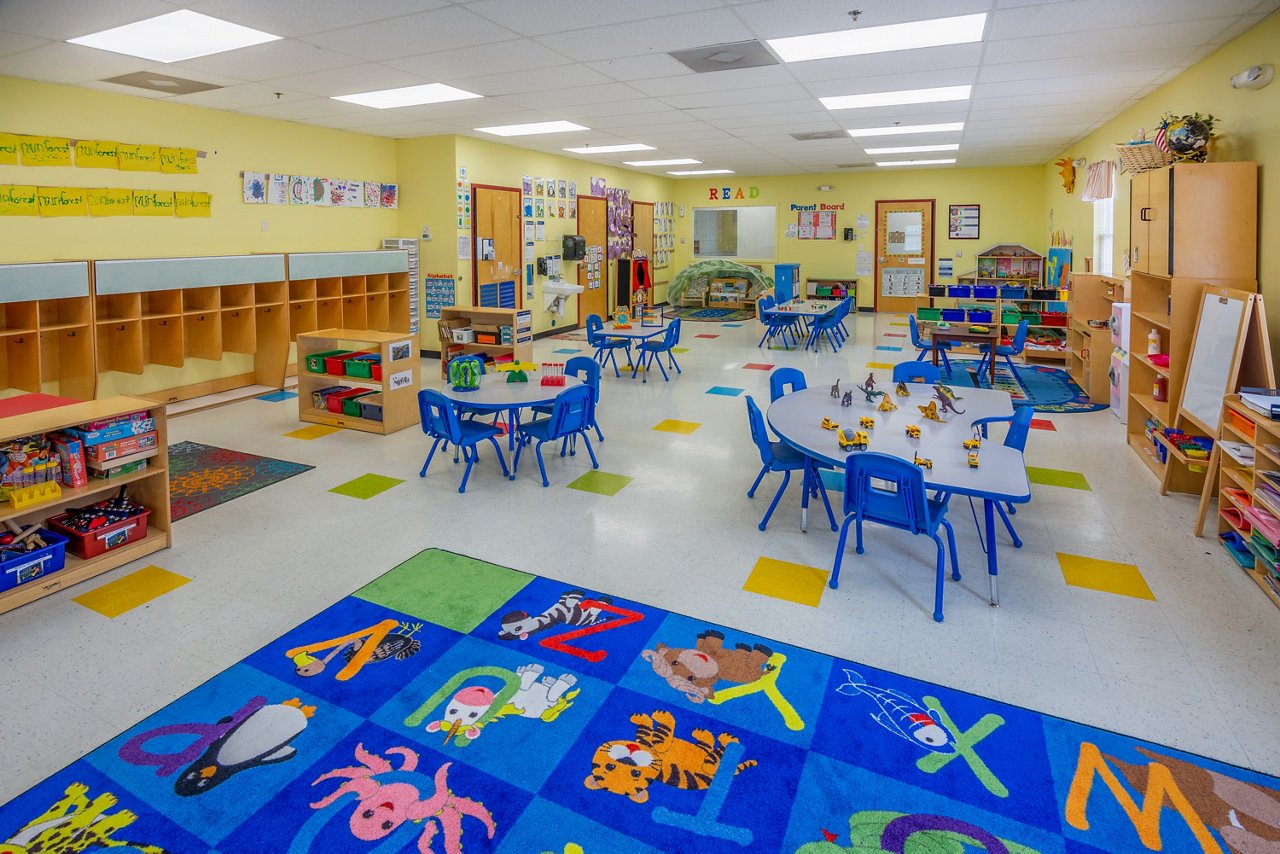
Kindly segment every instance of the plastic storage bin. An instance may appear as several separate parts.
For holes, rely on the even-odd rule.
[[[329,357],[346,353],[351,351],[341,350],[331,350],[309,354],[306,358],[306,368],[309,372],[316,373],[326,373],[325,360]]]
[[[1000,295],[1002,299],[1025,299],[1027,296],[1027,289],[1022,286],[1010,286],[1006,285],[1000,287]]]
[[[1043,300],[1054,301],[1059,300],[1058,289],[1054,288],[1033,288],[1031,291],[1031,298],[1038,300]]]
[[[341,391],[331,393],[326,396],[326,407],[329,412],[336,414],[342,414],[343,410],[343,403],[346,398],[362,395],[369,389],[348,388]]]
[[[321,410],[326,408],[326,397],[330,394],[346,390],[351,387],[338,385],[316,390],[312,392],[312,402],[315,409]]]
[[[365,390],[364,392],[346,397],[342,398],[341,407],[342,414],[353,417],[362,417],[362,413],[360,401],[365,397],[375,392]]]
[[[949,322],[964,322],[966,314],[965,309],[956,308],[946,308],[941,310],[941,320]]]
[[[380,393],[374,393],[369,395],[358,398],[361,412],[360,416],[368,420],[381,422],[383,419],[383,395]]]
[[[1036,326],[1041,324],[1041,316],[1039,312],[1031,311],[1023,311],[1021,314],[1021,320],[1027,321],[1029,325]]]
[[[993,299],[997,297],[999,288],[993,285],[975,285],[973,288],[973,294],[974,298],[985,299]]]
[[[25,583],[48,575],[65,568],[65,554],[68,538],[42,527],[39,534],[48,545],[24,554],[17,554],[0,563],[0,591],[11,589]]]
[[[938,308],[920,308],[917,313],[918,321],[936,322],[940,321],[942,316],[942,310]]]
[[[1019,323],[1022,317],[1021,312],[1016,309],[1010,309],[1006,308],[1002,310],[1001,321],[1004,324],[1010,324],[1015,325]]]
[[[332,355],[325,358],[325,372],[334,375],[341,376],[346,375],[346,364],[349,360],[361,356],[372,355],[366,351],[347,351],[349,352]]]
[[[48,520],[48,527],[68,539],[67,548],[75,555],[84,559],[92,558],[119,547],[145,538],[150,510],[144,510],[140,515],[85,533],[79,533],[61,524],[68,514],[61,514]]]
[[[364,354],[348,359],[345,364],[345,374],[349,377],[371,379],[380,379],[380,366],[381,356],[376,354]],[[376,368],[379,376],[373,376]]]
[[[942,286],[930,285],[928,289],[928,293],[930,297],[945,297],[947,294],[947,286]]]
[[[1040,320],[1040,324],[1048,327],[1066,327],[1068,323],[1068,317],[1065,313],[1051,312],[1042,312]]]
[[[955,285],[947,287],[947,296],[959,298],[968,298],[972,296],[972,287],[968,285]]]
[[[992,312],[988,309],[969,309],[967,321],[977,323],[990,323],[993,317]]]

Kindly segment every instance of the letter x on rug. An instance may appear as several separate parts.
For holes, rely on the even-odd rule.
[[[939,852],[1263,852],[1280,847],[1280,779],[787,644],[436,549],[420,553],[0,808],[0,851],[267,852],[556,852]]]

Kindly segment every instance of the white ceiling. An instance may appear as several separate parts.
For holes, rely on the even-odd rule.
[[[581,158],[616,164],[625,159],[698,158],[709,167],[756,175],[833,171],[837,166],[872,161],[853,138],[798,142],[789,134],[870,126],[965,121],[964,132],[866,139],[866,146],[960,143],[959,166],[1038,164],[1045,161],[1202,57],[1280,8],[1278,0],[788,0],[189,0],[0,0],[0,73],[396,138],[455,133],[493,139],[473,127],[564,119],[588,126],[591,131],[505,140],[527,148],[562,153],[562,147],[643,141],[658,151]],[[990,13],[983,42],[970,44],[696,74],[666,54],[673,50],[850,28],[848,10],[862,8],[857,27],[983,12]],[[63,40],[172,11],[181,7],[282,36],[282,40],[178,63],[162,64],[69,44]],[[816,99],[824,96],[972,83],[971,101],[828,112]],[[360,107],[328,97],[435,81],[485,95],[484,99],[384,110]],[[222,89],[176,97],[98,81],[135,71],[157,71],[220,85]]]

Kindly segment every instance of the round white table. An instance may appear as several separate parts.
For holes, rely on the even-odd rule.
[[[845,428],[859,429],[860,417],[873,417],[876,426],[866,431],[870,441],[868,450],[913,461],[916,454],[933,462],[932,468],[922,468],[927,489],[983,499],[991,605],[998,604],[994,502],[1026,503],[1032,497],[1022,453],[993,440],[984,440],[979,451],[979,468],[969,468],[963,442],[974,435],[974,422],[985,418],[1008,418],[1014,413],[1010,395],[991,389],[953,388],[961,398],[953,403],[959,414],[944,412],[940,403],[937,407],[943,422],[925,419],[919,407],[937,399],[932,385],[908,384],[909,397],[896,396],[894,383],[886,381],[880,387],[898,407],[895,411],[878,412],[879,397],[870,403],[852,381],[841,380],[841,391],[853,390],[853,406],[842,407],[839,399],[831,397],[829,386],[812,387],[783,396],[769,407],[767,418],[771,428],[782,440],[805,455],[843,470],[847,456],[860,452],[840,449],[836,431],[819,426],[825,417]],[[920,427],[920,439],[909,438],[905,432],[908,424]]]
[[[528,371],[529,381],[521,383],[507,383],[508,372],[490,372],[481,376],[480,386],[472,391],[456,391],[450,384],[441,389],[442,394],[462,408],[483,412],[507,412],[509,449],[514,449],[519,420],[519,409],[542,405],[553,405],[556,397],[565,390],[583,384],[578,377],[564,376],[564,385],[548,386],[541,385],[539,371]]]

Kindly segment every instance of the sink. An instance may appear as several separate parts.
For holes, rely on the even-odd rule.
[[[543,289],[545,304],[545,310],[562,317],[568,297],[581,293],[585,290],[582,285],[568,283],[561,280],[551,280],[543,283]]]

